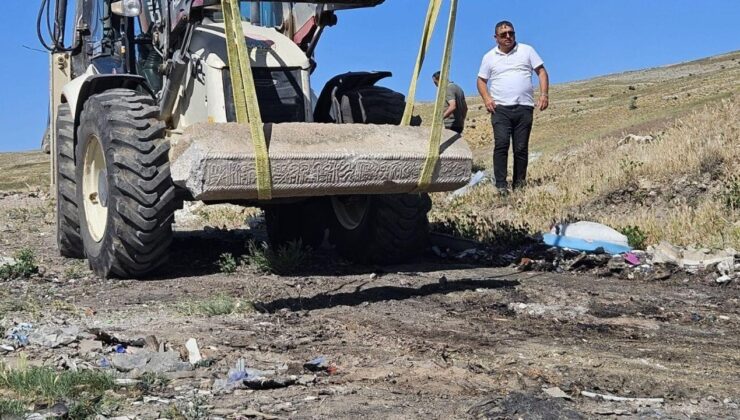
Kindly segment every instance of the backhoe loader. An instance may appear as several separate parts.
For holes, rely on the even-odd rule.
[[[404,94],[376,85],[388,72],[354,72],[337,75],[316,92],[310,78],[316,66],[315,50],[324,30],[336,24],[338,10],[380,6],[385,0],[289,1],[179,0],[42,0],[38,21],[39,29],[49,26],[51,34],[41,41],[50,51],[50,128],[53,186],[57,199],[57,243],[62,256],[88,259],[91,268],[99,277],[146,278],[167,262],[175,212],[185,200],[246,205],[264,208],[269,240],[276,246],[296,239],[313,248],[328,239],[345,258],[364,263],[394,263],[413,257],[424,249],[428,231],[429,192],[452,190],[468,183],[472,162],[470,150],[457,133],[442,129],[440,153],[426,183],[422,181],[432,127],[400,125],[406,104]]]

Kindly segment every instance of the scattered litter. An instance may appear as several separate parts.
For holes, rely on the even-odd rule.
[[[109,360],[105,357],[103,357],[99,360],[98,365],[100,367],[106,369],[111,368],[111,364]]]
[[[590,252],[597,252],[601,251],[613,254],[621,254],[632,250],[628,243],[628,238],[622,234],[608,226],[593,222],[583,221],[569,224],[558,224],[553,227],[551,232],[543,235],[543,241],[548,245],[569,249]]]
[[[310,361],[305,363],[304,363],[303,367],[308,370],[313,372],[318,371],[322,371],[326,369],[329,365],[327,361],[325,356],[320,356]]]
[[[116,385],[124,387],[128,387],[135,386],[141,383],[141,381],[136,379],[122,378],[118,378],[113,381]]]
[[[227,379],[218,379],[214,381],[213,388],[214,392],[231,392],[236,389],[245,389],[243,388],[258,390],[272,389],[288,387],[297,383],[306,384],[312,382],[299,377],[295,375],[279,375],[277,370],[262,370],[246,368],[244,359],[239,359],[234,368],[230,369],[228,373]],[[287,366],[281,369],[287,369]]]
[[[91,334],[95,335],[97,339],[101,341],[107,345],[116,345],[120,344],[126,347],[144,347],[146,344],[146,338],[138,338],[132,339],[125,337],[120,336],[108,332],[99,328],[92,328],[88,330]]]
[[[21,323],[11,328],[7,331],[5,339],[12,341],[9,343],[16,348],[23,347],[29,344],[29,340],[28,335],[32,332],[33,328],[32,324],[28,323]]]
[[[728,275],[725,275],[718,277],[716,280],[717,283],[722,284],[730,282],[732,279],[733,278]]]
[[[157,397],[149,396],[144,396],[142,400],[143,400],[143,402],[147,404],[151,403],[158,404],[169,404],[173,401],[171,400]]]
[[[306,363],[302,366],[307,370],[313,372],[319,372],[321,371],[326,372],[331,375],[335,374],[337,371],[337,367],[334,365],[328,362],[325,356],[320,356]]]
[[[116,353],[117,353],[121,354],[126,353],[126,348],[124,345],[120,344],[117,344],[114,349]]]
[[[640,265],[642,263],[639,257],[633,252],[629,252],[623,255],[623,257],[625,261],[634,266]]]
[[[571,399],[571,396],[567,394],[562,390],[558,387],[552,387],[550,388],[545,388],[543,391],[548,395],[554,398],[558,398]]]
[[[634,402],[652,404],[654,403],[661,404],[664,402],[664,398],[640,398],[622,397],[610,395],[600,394],[595,393],[587,391],[581,391],[581,395],[591,398],[601,399],[609,401],[630,402]]]
[[[188,352],[188,359],[190,363],[194,365],[203,360],[197,342],[195,338],[191,338],[184,344]]]
[[[712,253],[711,251],[706,249],[698,250],[692,248],[682,249],[662,240],[658,245],[648,247],[647,252],[653,264],[673,264],[678,266],[689,272],[694,273],[712,267],[722,268],[727,271],[734,270],[734,260],[737,253],[735,249],[730,248]],[[729,275],[729,273],[724,273],[724,275]]]
[[[290,376],[262,377],[246,378],[242,383],[248,388],[258,390],[262,390],[282,388],[288,387],[296,383],[298,378],[292,375]]]
[[[264,413],[251,409],[247,409],[240,412],[240,416],[242,417],[251,418],[261,418],[267,420],[277,420],[282,418],[280,417]]]
[[[460,196],[467,194],[472,187],[481,183],[488,178],[486,178],[485,171],[478,171],[472,175],[470,180],[468,184],[454,191],[449,195],[448,200],[451,201]]]

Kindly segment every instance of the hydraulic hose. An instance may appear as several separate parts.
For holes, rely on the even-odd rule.
[[[67,52],[75,50],[78,46],[73,46],[68,48],[64,46],[64,34],[66,30],[66,17],[68,0],[58,0],[55,7],[54,20],[54,26],[51,25],[51,10],[52,0],[42,0],[38,11],[36,22],[36,30],[37,36],[42,46],[47,50],[51,52]],[[46,14],[46,28],[51,40],[51,46],[47,42],[42,33],[42,26],[44,14]]]

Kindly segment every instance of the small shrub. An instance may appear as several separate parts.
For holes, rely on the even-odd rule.
[[[203,397],[197,396],[189,401],[179,401],[172,404],[164,411],[164,417],[176,420],[196,420],[209,418],[210,413],[207,405],[208,401]]]
[[[236,272],[238,268],[238,264],[236,259],[233,254],[227,253],[223,253],[225,254],[221,254],[217,263],[220,271],[225,274],[232,274]]]
[[[7,280],[19,278],[29,278],[33,275],[38,273],[39,269],[36,263],[35,256],[33,250],[25,248],[17,252],[14,257],[16,261],[12,264],[5,264],[0,267],[0,280]]]
[[[636,172],[642,167],[644,163],[639,161],[635,161],[630,159],[621,159],[620,162],[620,168],[624,173],[625,176],[631,176]]]
[[[740,175],[735,175],[727,180],[724,184],[723,192],[721,193],[723,202],[725,206],[729,209],[733,211],[740,210]]]
[[[643,231],[637,226],[630,226],[632,225],[621,228],[620,232],[626,236],[627,236],[629,245],[634,248],[640,250],[645,250],[646,244],[648,238],[647,234]]]
[[[637,97],[633,97],[630,102],[629,106],[629,110],[635,110],[638,108],[637,101]]]
[[[271,273],[281,275],[294,273],[303,268],[309,262],[311,250],[303,245],[301,240],[289,242],[275,250],[264,243],[260,244],[250,241],[248,245],[248,255],[244,257],[244,262],[249,266],[258,271],[266,273]]]
[[[701,156],[699,163],[699,170],[701,174],[709,174],[711,180],[719,180],[723,172],[723,168],[725,157],[715,150],[706,150]]]
[[[154,391],[163,389],[169,383],[169,379],[165,377],[160,374],[151,372],[147,372],[141,375],[139,384],[137,384],[137,388],[141,391],[146,394]]]

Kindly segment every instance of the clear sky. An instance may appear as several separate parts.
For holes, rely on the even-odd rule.
[[[459,9],[451,78],[462,86],[468,95],[475,94],[475,79],[482,55],[493,46],[493,25],[500,20],[511,20],[516,28],[518,41],[533,45],[545,61],[552,81],[559,83],[612,73],[681,62],[740,49],[740,0],[463,0],[459,0]],[[376,8],[340,12],[338,25],[327,30],[317,52],[318,68],[314,75],[314,88],[318,90],[333,75],[347,71],[372,70],[391,70],[395,76],[380,83],[406,93],[420,39],[422,23],[428,2],[424,0],[388,0]],[[30,150],[38,147],[47,120],[48,59],[45,54],[25,48],[40,48],[35,33],[35,18],[40,0],[2,0],[3,10],[0,16],[0,80],[3,84],[0,97],[0,151]],[[430,75],[439,68],[447,9],[441,14],[434,40],[420,80],[418,100],[431,100],[435,94]]]

